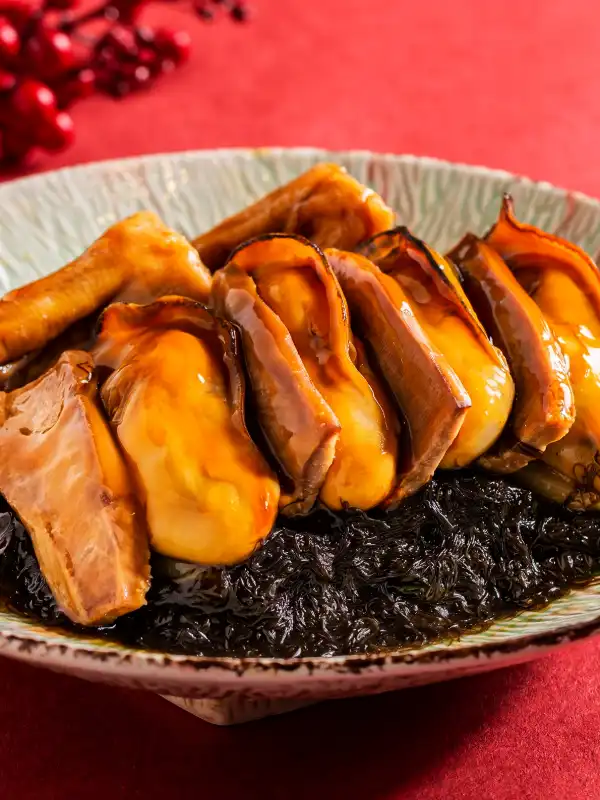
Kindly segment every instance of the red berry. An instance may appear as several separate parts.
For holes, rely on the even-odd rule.
[[[155,38],[155,33],[153,29],[146,27],[136,27],[135,34],[137,43],[141,46],[153,46]]]
[[[35,133],[35,143],[46,150],[55,151],[60,150],[70,145],[74,139],[74,124],[71,116],[66,111],[60,111],[55,114],[53,118],[48,118]]]
[[[198,16],[205,21],[212,21],[214,18],[214,12],[204,0],[197,0],[193,3],[193,7]]]
[[[103,68],[106,67],[112,67],[117,61],[115,51],[108,47],[103,47],[96,51],[94,59],[94,66]]]
[[[133,89],[131,82],[120,78],[117,78],[107,82],[106,89],[113,97],[120,98],[124,97],[129,94],[130,94]]]
[[[6,98],[0,98],[0,131],[9,122],[11,114],[10,113],[10,105]]]
[[[26,79],[17,86],[11,97],[11,104],[16,127],[24,128],[50,118],[54,117],[57,104],[55,95],[44,83],[31,79]]]
[[[133,31],[122,26],[114,26],[102,39],[99,44],[100,49],[105,53],[112,50],[116,54],[126,56],[133,56],[137,54],[138,49],[135,35]]]
[[[168,73],[173,71],[176,67],[175,63],[169,59],[163,59],[160,64],[161,71],[164,73]]]
[[[110,18],[116,18],[125,24],[131,24],[136,20],[147,0],[113,0],[107,10]]]
[[[140,64],[150,67],[154,65],[157,61],[158,57],[157,53],[152,49],[148,47],[142,47],[138,54],[138,59]]]
[[[20,33],[24,27],[28,26],[32,18],[41,11],[43,0],[0,0],[0,11],[3,16],[9,20]]]
[[[149,82],[152,76],[148,67],[144,65],[124,63],[120,65],[117,72],[113,74],[113,79],[117,81],[123,81],[127,83],[128,91],[133,91],[145,87]]]
[[[149,69],[145,65],[141,65],[136,67],[133,77],[134,88],[144,88],[148,84],[151,79],[151,73]]]
[[[156,77],[162,70],[162,60],[159,55],[155,50],[145,47],[140,50],[138,58],[139,65],[147,67],[150,72],[152,77]]]
[[[21,131],[13,129],[5,129],[2,132],[0,153],[1,152],[3,160],[10,162],[21,162],[25,160],[32,150],[32,144],[27,138],[23,136]]]
[[[25,55],[38,76],[48,79],[52,79],[72,69],[75,63],[75,58],[72,40],[67,34],[61,31],[41,29],[29,39],[25,47]]]
[[[172,61],[178,64],[186,61],[189,57],[191,49],[191,39],[189,35],[186,31],[171,31],[162,29],[155,32],[155,44],[159,53],[167,59]]]
[[[6,70],[0,69],[0,95],[5,94],[13,90],[16,84],[16,76]]]
[[[0,59],[12,59],[17,55],[20,49],[20,38],[16,29],[6,17],[0,15]]]
[[[45,5],[48,8],[59,10],[71,10],[79,4],[79,0],[46,0]]]
[[[248,11],[246,7],[240,3],[235,3],[237,4],[232,5],[229,11],[229,14],[232,19],[237,22],[243,22],[247,21],[248,17]]]
[[[94,93],[96,77],[94,70],[88,68],[84,68],[77,73],[76,80],[79,93],[79,97],[87,97]]]
[[[63,108],[67,107],[77,100],[83,99],[93,94],[96,86],[96,73],[91,68],[85,68],[76,73],[69,76],[63,83],[58,85],[55,90],[59,108]]]

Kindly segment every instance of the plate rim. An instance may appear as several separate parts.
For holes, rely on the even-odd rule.
[[[595,197],[579,190],[569,189],[542,179],[535,179],[523,174],[483,165],[449,160],[432,156],[372,150],[367,148],[351,149],[337,149],[309,146],[276,146],[250,147],[239,146],[233,147],[205,148],[176,150],[88,161],[39,172],[34,174],[0,180],[0,194],[9,189],[24,186],[59,175],[67,175],[114,166],[126,167],[135,163],[148,163],[157,162],[171,157],[184,158],[203,156],[223,158],[229,155],[236,155],[254,157],[264,155],[278,157],[288,155],[303,157],[329,157],[342,156],[350,158],[368,158],[374,156],[380,159],[410,163],[439,168],[451,168],[469,171],[473,174],[500,179],[511,179],[535,189],[546,191],[558,191],[573,199],[588,203],[600,210],[600,197]]]

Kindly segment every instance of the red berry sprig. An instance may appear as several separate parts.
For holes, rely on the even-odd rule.
[[[74,136],[73,120],[66,109],[97,91],[118,97],[149,87],[162,75],[184,63],[190,56],[191,42],[188,32],[141,27],[138,17],[147,0],[104,0],[102,6],[77,14],[78,0],[0,0],[0,162],[24,162],[35,150],[58,151],[71,144]],[[204,21],[212,20],[221,11],[238,23],[247,20],[247,10],[243,0],[191,0],[193,11]]]

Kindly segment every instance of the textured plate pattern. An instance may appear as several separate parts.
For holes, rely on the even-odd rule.
[[[0,186],[0,293],[57,269],[80,252],[110,224],[139,209],[153,208],[172,226],[192,237],[318,162],[330,160],[346,166],[351,173],[380,192],[397,213],[399,221],[442,251],[454,244],[468,229],[482,234],[496,219],[502,192],[511,191],[520,218],[567,237],[597,257],[600,250],[600,204],[595,200],[499,172],[411,157],[298,149],[294,150],[229,150],[165,155],[94,164],[29,178]],[[583,625],[582,636],[600,626],[600,586],[593,585],[564,597],[542,612],[525,613],[447,646],[442,644],[382,657],[362,657],[306,660],[293,670],[270,660],[188,659],[131,650],[112,643],[49,629],[9,612],[0,612],[0,651],[92,677],[191,696],[224,697],[229,693],[252,690],[256,697],[306,698],[381,690],[410,682],[424,682],[476,670],[529,657],[561,639],[579,635],[572,631]]]

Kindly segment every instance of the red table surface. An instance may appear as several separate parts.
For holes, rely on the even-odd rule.
[[[78,143],[62,155],[41,159],[38,170],[104,158],[180,149],[240,145],[310,145],[416,153],[502,168],[600,195],[600,163],[596,150],[600,131],[598,9],[596,0],[427,1],[412,3],[395,0],[252,0],[256,16],[251,26],[203,26],[175,8],[151,13],[166,23],[190,27],[196,45],[192,62],[154,88],[120,103],[96,97],[74,108]],[[575,799],[599,798],[600,642],[590,641],[528,665],[474,678],[379,697],[330,703],[234,729],[216,729],[151,695],[103,687],[0,660],[0,798],[45,800],[196,797],[329,798]]]

